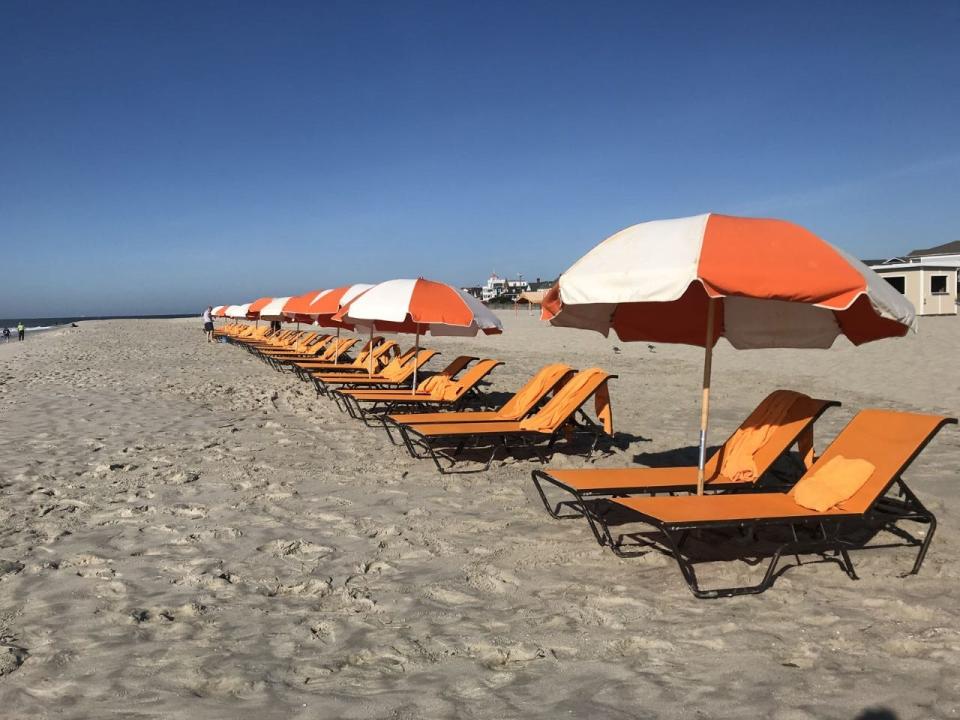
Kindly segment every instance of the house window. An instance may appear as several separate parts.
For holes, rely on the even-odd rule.
[[[947,294],[947,283],[948,275],[932,275],[930,279],[930,289],[931,293],[936,295],[943,294]]]
[[[902,276],[884,276],[884,279],[899,292],[902,294],[905,294],[905,278]]]

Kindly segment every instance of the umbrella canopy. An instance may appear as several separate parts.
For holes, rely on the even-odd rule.
[[[370,284],[359,283],[323,291],[316,296],[307,307],[305,314],[309,316],[319,325],[330,327],[353,329],[353,324],[345,320],[334,319],[334,315],[340,312],[344,307],[360,295],[374,286]]]
[[[236,319],[246,319],[249,306],[249,303],[242,305],[230,305],[225,312],[225,316]]]
[[[544,299],[542,316],[554,325],[595,330],[607,335],[612,328],[621,339],[689,344],[705,347],[698,483],[698,492],[702,494],[713,348],[718,337],[726,337],[735,348],[829,348],[841,334],[857,345],[879,339],[902,336],[915,326],[915,311],[910,302],[865,265],[801,227],[785,221],[706,214],[693,217],[644,223],[622,230],[598,245],[563,273]]]
[[[694,217],[642,223],[619,232],[602,242],[565,272],[543,301],[543,317],[555,325],[592,329],[607,334],[612,328],[623,341],[637,340],[706,345],[709,300],[715,300],[710,344],[723,335],[735,348],[829,348],[838,335],[846,335],[854,344],[903,335],[915,325],[915,311],[909,301],[868,267],[800,226],[781,220],[746,218],[708,214]]]
[[[423,334],[461,336],[474,336],[479,332],[486,334],[498,334],[502,332],[502,324],[498,317],[476,298],[449,284],[419,278],[390,280],[374,286],[345,305],[333,318],[366,326],[371,324],[378,330]]]
[[[475,298],[457,288],[447,284],[419,278],[390,280],[370,288],[345,305],[332,319],[370,327],[371,337],[374,329],[416,334],[415,347],[419,347],[419,336],[423,334],[461,336],[474,336],[479,332],[486,334],[498,334],[502,332],[502,323],[488,308]],[[415,366],[413,384],[414,392],[417,384],[417,371]]]
[[[285,305],[291,298],[289,297],[279,297],[273,299],[259,310],[259,318],[266,320],[283,320],[283,309]]]
[[[252,319],[256,320],[260,318],[262,309],[268,305],[274,298],[267,297],[263,297],[249,303],[247,311],[247,319]]]
[[[214,316],[221,316],[221,312],[226,306],[221,305],[219,306],[214,306],[211,311],[211,315]]]
[[[318,297],[326,291],[318,289],[295,296],[290,297],[284,305],[282,311],[284,316],[292,320],[299,322],[313,322],[313,318],[306,315],[307,307]]]

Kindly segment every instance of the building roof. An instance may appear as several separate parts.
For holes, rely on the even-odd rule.
[[[929,263],[908,262],[904,263],[894,263],[872,266],[872,269],[880,275],[887,271],[894,271],[898,272],[909,271],[934,270],[956,271],[957,267],[949,265]]]
[[[952,254],[960,254],[960,240],[956,240],[942,245],[924,249],[917,249],[910,252],[908,257],[913,257],[929,255]]]

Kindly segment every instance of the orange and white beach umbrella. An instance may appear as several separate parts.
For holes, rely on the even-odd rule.
[[[422,334],[462,336],[474,336],[479,332],[486,334],[498,334],[502,332],[502,324],[498,317],[477,299],[461,290],[448,284],[419,278],[390,280],[372,287],[344,306],[333,318],[362,325],[372,325],[381,330]]]
[[[307,316],[306,311],[310,304],[325,291],[320,289],[316,289],[296,296],[292,296],[284,303],[282,311],[284,317],[292,321],[309,323],[313,322],[313,318]]]
[[[327,321],[334,325],[340,326],[344,324],[333,320],[334,316],[348,304],[360,295],[375,286],[373,284],[358,283],[327,290],[320,292],[307,306],[305,314],[315,316],[318,323],[322,325]]]
[[[336,327],[338,344],[340,339],[340,330],[344,328],[350,330],[355,329],[353,324],[343,320],[334,320],[333,316],[339,312],[345,305],[373,286],[372,284],[360,283],[321,291],[307,306],[306,313],[316,324],[327,327]],[[372,373],[373,353],[369,353]],[[333,364],[338,364],[339,356],[335,356]],[[372,327],[371,329],[371,344],[372,342]]]
[[[224,313],[226,317],[237,319],[246,319],[249,306],[249,302],[248,304],[228,306]]]
[[[280,320],[284,319],[283,313],[283,309],[286,303],[291,298],[287,297],[278,297],[270,300],[270,302],[260,308],[258,314],[260,319],[269,320]]]
[[[247,319],[259,320],[261,315],[261,310],[268,305],[274,299],[269,297],[262,297],[250,303],[247,308]]]
[[[372,333],[374,329],[393,332],[414,333],[416,337],[415,347],[419,347],[419,336],[423,334],[457,336],[474,336],[478,333],[497,334],[502,333],[502,324],[498,317],[477,299],[456,287],[443,283],[420,278],[392,280],[377,284],[344,305],[343,309],[334,315],[333,319],[370,327]],[[414,388],[417,381],[415,371]]]
[[[596,246],[566,271],[544,298],[541,317],[558,326],[592,329],[607,335],[612,328],[622,340],[692,344],[706,348],[701,422],[700,491],[706,441],[712,349],[718,338],[723,336],[736,348],[829,348],[840,334],[855,344],[904,335],[915,326],[915,310],[907,299],[861,262],[800,226],[785,221],[706,214],[692,217],[642,223],[620,231]]]
[[[211,312],[211,316],[218,317],[222,316],[222,311],[227,307],[223,305],[219,305],[221,306],[216,306],[212,308]]]

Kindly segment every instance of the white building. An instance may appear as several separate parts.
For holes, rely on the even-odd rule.
[[[906,256],[882,261],[867,261],[871,268],[912,302],[919,316],[938,315],[956,315],[958,292],[960,288],[960,241],[955,241],[947,244],[926,249],[914,250]]]
[[[481,294],[480,299],[485,303],[501,297],[505,297],[511,300],[523,292],[529,289],[529,285],[519,274],[517,280],[511,280],[499,277],[495,272],[488,279],[485,285],[481,287]]]

